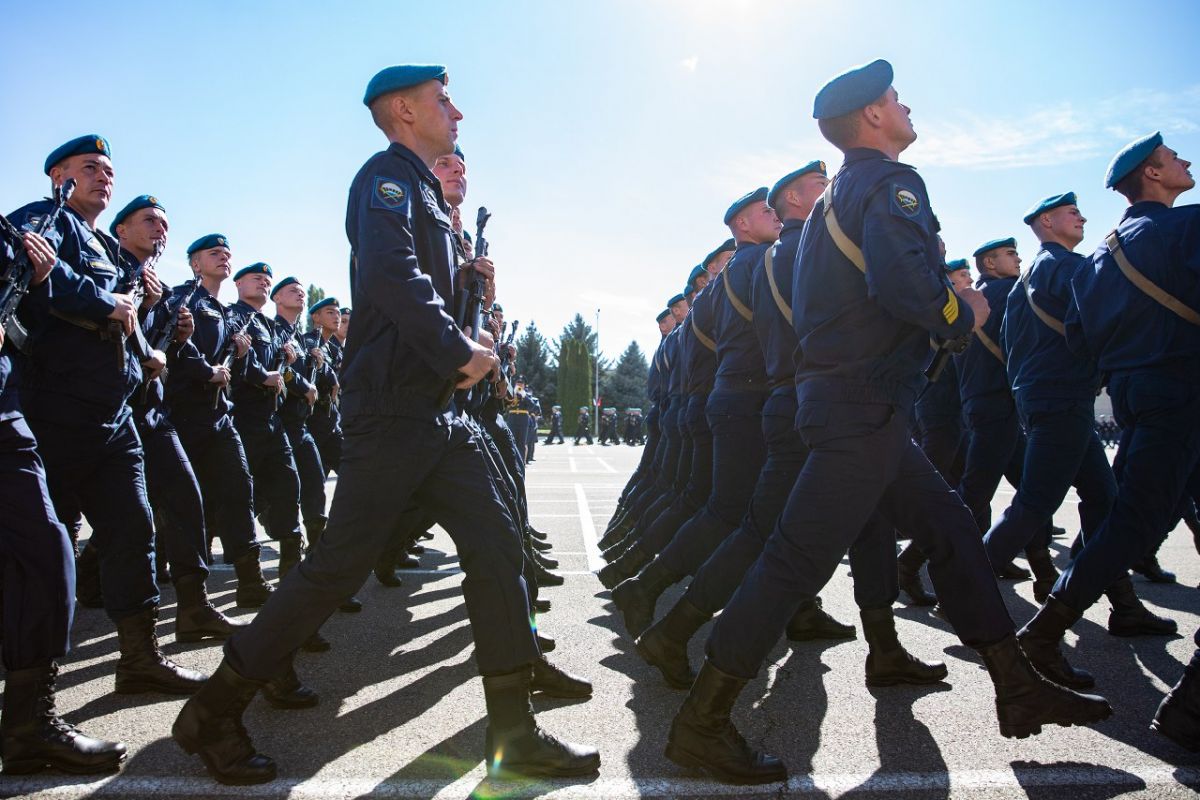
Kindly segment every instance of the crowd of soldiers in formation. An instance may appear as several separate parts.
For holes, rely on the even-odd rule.
[[[547,427],[547,434],[543,445],[564,444],[562,406],[554,405],[548,419],[543,419],[540,404],[537,397],[530,395],[526,403],[524,378],[518,377],[516,381],[515,401],[505,420],[520,440],[522,430],[528,427],[527,442],[527,463],[535,460],[534,452],[539,426],[544,423]],[[644,422],[641,408],[628,408],[619,416],[617,407],[607,407],[602,409],[596,436],[600,445],[606,446],[624,443],[631,447],[645,444]],[[573,444],[578,445],[585,441],[590,445],[594,444],[591,412],[587,406],[579,406]],[[520,418],[523,413],[528,415],[528,422]]]
[[[1115,158],[1106,183],[1130,199],[1130,210],[1094,256],[1075,255],[1084,224],[1073,193],[1041,200],[1025,219],[1043,246],[1023,277],[1013,239],[990,240],[975,251],[976,287],[965,263],[947,262],[922,180],[897,157],[916,137],[885,60],[834,77],[813,102],[820,133],[847,155],[835,178],[816,160],[733,202],[723,219],[732,237],[707,255],[657,319],[663,338],[650,367],[646,449],[605,532],[601,577],[642,657],[686,697],[669,730],[666,758],[733,784],[786,780],[782,761],[749,745],[731,722],[734,703],[779,640],[846,639],[858,634],[825,612],[818,594],[848,552],[867,650],[868,686],[939,683],[948,666],[910,654],[895,631],[893,602],[934,605],[988,667],[1002,736],[1025,738],[1050,725],[1096,724],[1113,712],[1089,673],[1065,660],[1060,639],[1098,597],[1109,596],[1112,635],[1163,635],[1177,628],[1139,601],[1127,570],[1170,582],[1154,553],[1180,518],[1196,528],[1200,331],[1197,207],[1173,205],[1194,184],[1185,162],[1156,135],[1133,142]],[[57,660],[67,654],[77,567],[81,600],[102,605],[117,629],[116,692],[189,694],[171,733],[221,783],[252,785],[276,778],[275,760],[255,749],[242,717],[258,693],[280,709],[308,708],[321,700],[294,670],[295,651],[329,649],[318,630],[333,613],[362,607],[353,595],[372,571],[388,586],[434,521],[455,541],[488,714],[483,756],[491,775],[575,777],[600,767],[598,749],[561,740],[536,723],[531,696],[589,699],[591,684],[553,666],[537,618],[551,608],[538,586],[561,584],[544,534],[530,526],[523,475],[538,414],[524,388],[509,394],[515,359],[495,303],[495,265],[460,227],[467,177],[445,67],[407,64],[378,72],[362,100],[390,144],[366,162],[352,183],[346,213],[356,334],[349,335],[335,299],[305,309],[302,283],[258,262],[233,272],[229,239],[210,233],[187,248],[194,280],[166,289],[153,269],[170,227],[163,204],[144,194],[122,209],[106,234],[96,224],[112,197],[114,165],[105,139],[86,135],[57,148],[44,163],[55,197],[17,210],[3,254],[6,277],[27,276],[0,363],[0,464],[4,470],[4,701],[0,737],[4,771],[110,772],[125,759],[126,746],[89,737],[56,713]],[[226,640],[223,660],[210,677],[170,661],[157,644],[159,580],[169,578],[177,590],[177,638]],[[1200,654],[1161,705],[1152,726],[1186,747],[1200,749]],[[214,538],[237,573],[237,604],[261,609],[248,625],[220,614],[204,591]],[[1064,572],[1051,556],[1052,517],[1072,483],[1081,497],[1080,532]],[[1018,631],[995,581],[1030,577],[1012,559],[1024,548],[1040,610]],[[1094,395],[1104,379],[1112,396],[1121,444],[1111,467],[1095,430]],[[279,546],[281,582],[273,587],[263,576],[255,516]],[[1018,488],[1014,502],[994,524],[989,507],[1002,476]],[[715,616],[702,667],[689,664],[687,642]],[[660,618],[655,604],[666,588],[690,577],[686,593]],[[84,518],[93,532],[77,559],[73,547]],[[328,471],[339,476],[327,518],[324,494]],[[218,299],[231,277],[237,302]],[[296,331],[306,310],[315,330]]]

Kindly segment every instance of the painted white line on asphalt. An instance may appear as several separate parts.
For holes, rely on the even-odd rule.
[[[576,483],[575,487],[583,538],[589,570],[597,573],[604,565],[599,548],[593,520],[585,493],[582,484]]]
[[[608,462],[601,458],[597,457],[597,461],[610,473],[614,473],[614,474],[618,471],[612,467]]]
[[[570,457],[568,458],[570,472],[574,473],[578,471],[576,461],[574,457]]]
[[[587,783],[548,779],[510,783],[492,782],[480,787],[484,774],[481,763],[448,786],[445,780],[394,780],[331,778],[312,778],[301,781],[282,779],[254,786],[222,786],[208,779],[188,777],[151,777],[118,775],[64,784],[62,777],[41,776],[26,778],[6,776],[3,793],[32,799],[94,796],[103,789],[103,795],[125,797],[287,797],[297,800],[372,798],[461,797],[479,785],[481,796],[579,798],[614,800],[650,797],[725,796],[729,797],[770,796],[840,795],[853,790],[855,795],[926,791],[1012,790],[1017,798],[1032,788],[1079,787],[1113,787],[1133,789],[1184,787],[1200,782],[1200,767],[1170,767],[1161,764],[1056,767],[1052,765],[1018,768],[919,773],[823,774],[793,776],[785,786],[778,783],[755,786],[730,786],[693,778],[681,777],[649,779],[603,778]]]

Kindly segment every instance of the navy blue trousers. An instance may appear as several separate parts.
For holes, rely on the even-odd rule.
[[[0,547],[0,567],[3,577],[3,665],[8,670],[19,670],[43,665],[66,654],[69,649],[69,635],[74,610],[75,568],[72,545],[51,503],[44,467],[36,449],[34,437],[25,420],[18,416],[0,420]]]
[[[706,504],[681,527],[659,555],[660,564],[675,576],[691,575],[738,526],[746,513],[767,455],[766,443],[763,437],[761,411],[767,395],[762,392],[740,392],[716,388],[709,397],[706,406],[706,415],[713,439],[713,468],[712,489]]]
[[[1060,577],[1051,595],[1081,614],[1089,608],[1117,578],[1122,577],[1132,564],[1157,547],[1168,533],[1200,456],[1200,369],[1192,362],[1173,369],[1163,368],[1112,374],[1108,385],[1115,417],[1123,429],[1117,497],[1110,512]]]
[[[971,514],[910,437],[906,410],[887,405],[811,403],[800,405],[795,423],[811,451],[794,485],[778,524],[714,627],[707,644],[708,657],[721,671],[752,679],[801,602],[816,596],[829,580],[843,556],[877,513],[907,533],[930,558],[929,572],[949,620],[965,643],[977,647],[997,642],[1014,631]]]
[[[338,473],[342,454],[343,436],[339,409],[337,405],[317,403],[306,422],[306,426],[316,442],[320,453],[322,465],[326,471],[326,476],[330,471]]]
[[[115,622],[159,605],[159,592],[155,579],[154,540],[152,514],[147,495],[142,446],[127,406],[118,417],[119,421],[109,424],[75,422],[85,417],[85,410],[69,421],[28,418],[45,466],[48,486],[58,519],[77,519],[81,513],[92,527],[91,543],[99,556],[101,587],[106,612]]]
[[[197,420],[177,420],[175,426],[204,498],[205,519],[208,535],[221,540],[225,563],[232,563],[248,553],[259,551],[254,520],[252,482],[242,441],[230,417],[226,415],[213,423]]]
[[[275,414],[268,418],[247,414],[238,416],[235,409],[234,421],[242,440],[253,485],[254,511],[264,515],[266,532],[271,539],[278,540],[301,537],[299,518],[300,482],[294,458],[281,422]]]
[[[1069,488],[1074,486],[1080,498],[1079,511],[1082,531],[1085,539],[1093,535],[1109,511],[1117,493],[1117,483],[1094,426],[1094,400],[1027,403],[1018,398],[1023,425],[1027,433],[1021,482],[1013,502],[985,537],[985,547],[993,564],[1005,565],[1032,541],[1041,540],[1046,526],[1065,498]]]
[[[239,630],[226,644],[226,655],[236,672],[254,680],[266,680],[282,671],[295,651],[344,600],[360,589],[394,530],[414,502],[446,529],[454,542],[464,574],[462,586],[475,643],[475,660],[482,675],[510,674],[532,663],[539,655],[531,626],[526,584],[522,578],[523,554],[516,526],[493,481],[481,444],[462,420],[454,419],[448,425],[398,417],[363,416],[346,419],[343,459],[326,530],[311,554],[290,572],[247,628]]]
[[[646,553],[657,554],[668,544],[683,524],[693,517],[706,503],[711,492],[713,472],[713,437],[704,411],[707,395],[694,395],[690,396],[685,418],[685,424],[692,438],[692,454],[687,483],[683,491],[673,496],[668,507],[660,509],[655,516],[653,507],[646,517],[652,519],[639,538],[640,545]]]
[[[162,420],[152,429],[139,423],[138,430],[145,456],[145,470],[148,496],[159,521],[158,540],[164,550],[156,556],[168,560],[174,577],[196,574],[208,576],[207,558],[208,544],[200,486],[177,432],[169,422]]]
[[[327,472],[321,461],[319,448],[302,421],[289,421],[284,424],[285,435],[292,452],[299,480],[300,500],[300,509],[305,527],[311,531],[315,528],[322,531],[326,522],[327,498],[325,484]]]

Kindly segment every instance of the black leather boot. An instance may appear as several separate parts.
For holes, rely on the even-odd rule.
[[[601,550],[605,550],[618,542],[627,535],[632,528],[634,522],[626,511],[621,517],[609,525],[604,534],[599,541],[598,545]]]
[[[120,694],[129,694],[155,691],[171,694],[192,694],[202,686],[206,678],[203,673],[180,666],[166,657],[160,649],[156,633],[157,608],[150,608],[116,622],[120,653],[116,669],[115,691]]]
[[[667,684],[673,689],[688,690],[694,682],[696,675],[689,662],[688,655],[688,645],[692,637],[711,617],[691,603],[685,595],[669,610],[665,616],[646,630],[636,641],[637,651],[645,661],[659,670]]]
[[[306,652],[325,652],[331,650],[331,643],[320,634],[319,629],[302,643],[300,648]]]
[[[535,633],[535,637],[539,648],[539,652],[544,653],[553,652],[556,648],[556,644],[555,640],[540,633]]]
[[[1200,649],[1198,649],[1185,670],[1180,680],[1162,701],[1150,726],[1151,729],[1171,739],[1182,747],[1195,752],[1200,752]]]
[[[535,721],[529,699],[532,670],[525,668],[517,672],[499,676],[484,676],[483,681],[488,717],[488,724],[485,743],[485,759],[490,775],[501,777],[515,776],[572,777],[594,773],[600,767],[600,756],[596,749],[563,741],[540,729]]]
[[[300,709],[313,707],[319,704],[320,698],[317,692],[303,685],[295,671],[293,663],[289,662],[284,671],[270,680],[262,687],[264,697],[271,706],[280,709]]]
[[[544,569],[549,570],[557,568],[560,563],[555,559],[545,556],[537,550],[530,547],[527,551],[530,558],[538,565]]]
[[[999,643],[977,649],[983,659],[995,686],[997,716],[1002,737],[1023,738],[1040,733],[1043,725],[1052,724],[1064,726],[1092,724],[1108,718],[1111,714],[1111,708],[1105,699],[1096,695],[1080,694],[1048,680],[1033,667],[1015,637],[1009,635]]]
[[[620,583],[634,576],[647,564],[651,561],[653,555],[643,550],[638,543],[633,543],[626,552],[600,570],[598,576],[604,586],[611,590]]]
[[[529,544],[533,549],[543,553],[549,552],[553,549],[553,545],[545,541],[539,540],[531,536],[529,540]]]
[[[327,523],[325,520],[318,520],[311,523],[306,523],[305,528],[307,539],[307,545],[304,550],[305,555],[310,554],[322,537]]]
[[[564,584],[565,580],[562,576],[548,571],[535,562],[531,563],[531,569],[538,587],[551,586],[560,586]]]
[[[402,581],[401,576],[397,574],[394,562],[391,558],[381,558],[376,563],[374,569],[374,573],[377,579],[382,585],[394,588],[402,585]]]
[[[234,562],[235,571],[238,583],[235,595],[237,607],[261,607],[275,589],[267,583],[263,575],[259,558],[259,553],[256,549],[243,555]]]
[[[551,697],[573,699],[590,698],[592,694],[592,686],[590,682],[569,673],[552,664],[543,656],[534,662],[530,687],[530,692],[539,692],[546,696]]]
[[[549,599],[541,598],[535,598],[531,603],[531,609],[539,613],[547,613],[551,610],[552,604]]]
[[[1045,603],[1060,575],[1055,567],[1049,548],[1044,548],[1026,553],[1034,579],[1032,588],[1035,599],[1038,603]]]
[[[358,613],[362,611],[364,606],[361,600],[353,595],[339,605],[338,610],[343,613]]]
[[[994,569],[995,574],[998,579],[1018,581],[1027,579],[1031,577],[1031,573],[1012,562],[1011,561]]]
[[[1177,626],[1174,621],[1154,614],[1146,608],[1135,592],[1131,579],[1127,576],[1118,580],[1105,592],[1112,605],[1107,628],[1112,635],[1128,637],[1142,635],[1155,636],[1176,634]]]
[[[1072,667],[1061,652],[1060,644],[1064,634],[1082,615],[1070,608],[1052,595],[1037,613],[1017,634],[1021,649],[1040,674],[1052,682],[1074,690],[1088,689],[1095,685],[1094,677],[1087,671]]]
[[[539,541],[544,542],[548,539],[548,534],[532,527],[531,525],[527,525],[526,530],[531,537]]]
[[[637,537],[633,534],[629,534],[624,537],[608,548],[601,552],[601,557],[605,562],[610,564],[626,553],[637,541]]]
[[[643,568],[640,573],[618,584],[612,591],[612,600],[622,614],[624,623],[629,636],[635,639],[653,623],[657,600],[664,591],[679,580],[679,576],[670,573],[662,564],[661,559],[654,559]]]
[[[404,551],[397,560],[395,566],[399,569],[408,569],[412,570],[421,568],[421,562],[417,557]]]
[[[297,535],[279,541],[278,577],[281,582],[290,571],[299,564],[303,555],[303,543]]]
[[[1158,560],[1156,553],[1152,553],[1133,565],[1132,569],[1136,572],[1141,574],[1151,582],[1156,583],[1175,583],[1177,580],[1175,573],[1163,569]]]
[[[99,554],[89,541],[81,550],[76,560],[76,598],[78,603],[87,608],[99,609],[103,607],[103,599],[101,586]]]
[[[4,774],[30,774],[49,768],[76,774],[86,774],[116,771],[126,756],[126,747],[123,743],[100,740],[86,735],[60,717],[56,708],[55,693],[56,665],[52,663],[19,670],[10,670],[6,672],[3,710],[0,714],[0,753]]]
[[[668,759],[681,766],[705,772],[721,782],[742,785],[770,783],[787,780],[787,769],[778,758],[751,749],[730,720],[731,713],[738,696],[748,680],[724,673],[706,659],[680,710],[672,722],[665,754]]]
[[[902,550],[897,559],[897,573],[899,589],[908,597],[908,604],[916,606],[932,606],[936,604],[937,600],[936,596],[926,590],[920,571],[925,561],[924,555],[916,545],[910,542]]]
[[[184,751],[201,757],[210,776],[223,784],[246,785],[268,782],[276,778],[276,764],[270,757],[257,753],[242,721],[242,716],[261,684],[241,677],[224,660],[199,692],[186,702],[172,728],[172,736]]]
[[[205,638],[218,639],[225,639],[232,635],[238,628],[246,627],[246,623],[236,622],[228,618],[214,607],[207,596],[204,572],[178,576],[175,582],[178,604],[176,616],[176,641],[185,643],[198,642]]]
[[[945,679],[948,673],[945,663],[939,661],[925,662],[911,655],[899,641],[895,629],[893,612],[890,606],[879,609],[864,609],[860,611],[865,637],[869,647],[865,670],[867,686],[878,687],[904,684],[921,685],[936,683]]]
[[[815,640],[844,640],[857,638],[855,626],[841,623],[824,611],[820,596],[802,603],[788,623],[786,630],[786,636],[789,641],[795,642]]]

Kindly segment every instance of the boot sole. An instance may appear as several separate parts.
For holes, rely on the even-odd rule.
[[[122,753],[119,757],[110,762],[105,762],[93,765],[86,765],[42,759],[5,760],[0,774],[11,775],[25,775],[37,773],[49,769],[78,775],[97,774],[117,771],[126,759],[128,753]]]
[[[202,687],[203,681],[192,686],[168,686],[156,683],[144,682],[136,682],[132,683],[117,683],[113,692],[120,694],[132,694],[155,693],[183,696],[195,694]]]
[[[935,606],[937,603],[936,599],[922,598],[915,597],[907,592],[903,592],[903,597],[908,599],[902,600],[906,605],[918,607],[928,607]]]
[[[944,682],[948,676],[948,673],[937,677],[930,676],[926,678],[918,678],[914,676],[898,676],[868,677],[865,682],[868,687],[878,688],[902,685],[930,685]]]
[[[1109,627],[1108,631],[1110,635],[1127,638],[1142,636],[1172,636],[1178,633],[1177,627],[1169,629],[1154,629],[1138,627],[1128,628],[1117,628]]]
[[[269,775],[265,774],[258,776],[243,778],[236,778],[223,775],[212,766],[201,751],[201,747],[188,737],[172,729],[172,737],[182,750],[189,755],[199,755],[207,773],[216,781],[225,785],[255,785],[272,781],[277,777],[277,770],[273,765]]]
[[[667,758],[678,766],[697,771],[711,777],[720,782],[737,785],[758,785],[770,783],[785,782],[789,779],[785,770],[782,775],[766,775],[755,777],[749,777],[724,773],[713,768],[710,763],[687,752],[673,743],[667,743],[664,753]]]
[[[1083,726],[1094,724],[1108,719],[1112,714],[1112,710],[1109,706],[1101,713],[1082,715],[1078,718],[1067,720],[1048,720],[1036,723],[1031,723],[1019,725],[1000,723],[1000,732],[1003,737],[1023,739],[1041,733],[1044,726],[1053,725],[1062,727]]]
[[[593,695],[592,690],[569,693],[571,692],[549,690],[531,686],[530,689],[531,694],[535,693],[539,696],[548,698],[563,699],[591,699]]]
[[[598,771],[601,764],[598,754],[593,761],[573,767],[555,767],[532,765],[502,766],[498,768],[493,764],[488,766],[488,777],[502,781],[511,781],[531,777],[545,777],[556,778],[577,777],[592,774]]]

